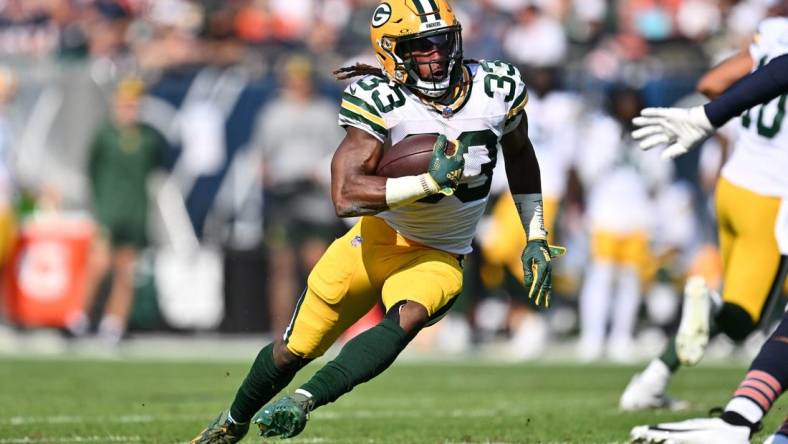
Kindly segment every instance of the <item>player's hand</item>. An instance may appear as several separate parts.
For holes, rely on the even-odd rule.
[[[640,146],[644,151],[660,146],[667,146],[660,156],[664,159],[670,159],[681,155],[698,146],[716,130],[709,121],[702,106],[697,106],[692,108],[646,108],[642,110],[640,116],[633,118],[633,124],[640,128],[632,132],[632,137],[640,142]]]
[[[522,261],[524,269],[524,284],[528,291],[528,297],[538,306],[549,307],[550,302],[552,281],[551,276],[552,269],[551,258],[562,256],[567,251],[564,247],[548,245],[547,241],[543,239],[531,239],[527,244],[522,256]]]
[[[465,163],[464,155],[467,153],[467,147],[455,140],[448,140],[445,135],[440,135],[433,146],[433,152],[428,171],[429,176],[436,182],[441,193],[445,195],[452,195],[459,184],[461,179]]]

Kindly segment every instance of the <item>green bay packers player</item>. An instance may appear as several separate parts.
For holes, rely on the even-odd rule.
[[[263,436],[294,437],[304,429],[309,411],[331,402],[387,369],[420,329],[438,320],[448,309],[462,288],[462,256],[470,252],[475,226],[484,211],[499,145],[506,160],[507,177],[528,239],[522,258],[526,286],[537,303],[548,305],[551,288],[551,258],[543,223],[539,166],[527,134],[527,121],[523,111],[528,97],[523,79],[513,66],[500,62],[475,62],[463,60],[460,25],[446,0],[385,0],[375,9],[370,26],[372,45],[382,69],[360,64],[337,71],[344,78],[363,76],[345,89],[339,114],[339,124],[348,130],[332,161],[332,198],[338,216],[362,216],[346,235],[334,241],[312,271],[289,325],[281,337],[261,350],[228,411],[195,438],[192,443],[237,443],[254,421]],[[374,175],[386,142],[393,146],[406,137],[418,134],[440,134],[427,173],[393,179]],[[284,388],[304,365],[323,354],[339,335],[380,300],[386,306],[385,320],[347,342],[336,358],[326,364],[294,393],[258,409]],[[454,141],[455,150],[444,151],[446,139]]]
[[[644,372],[634,377],[621,397],[620,406],[624,411],[658,407],[674,407],[678,405],[664,395],[671,376],[682,364],[693,365],[700,360],[710,336],[722,332],[734,340],[742,340],[753,332],[781,292],[783,281],[788,270],[788,249],[777,247],[782,243],[780,225],[785,224],[788,190],[788,125],[785,121],[786,94],[746,111],[740,118],[739,136],[733,154],[723,167],[716,189],[716,206],[724,275],[723,291],[721,297],[707,288],[702,278],[694,277],[687,281],[682,318],[678,332],[662,355],[650,363]],[[782,15],[765,19],[748,51],[743,51],[714,68],[702,78],[698,89],[712,97],[717,96],[750,71],[788,52],[788,2],[782,2]],[[651,147],[664,136],[642,128],[636,137],[647,137],[640,146]],[[687,151],[676,144],[664,151],[666,156],[679,155]],[[659,118],[655,115],[641,118],[643,123],[654,121],[659,126]],[[703,108],[697,107],[690,111],[703,113]]]

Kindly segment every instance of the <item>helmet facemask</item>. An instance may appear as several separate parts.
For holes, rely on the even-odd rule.
[[[463,56],[462,49],[461,30],[459,25],[421,33],[412,36],[397,38],[394,53],[396,64],[397,76],[405,79],[404,84],[409,87],[426,96],[434,98],[441,97],[462,78],[460,69]]]

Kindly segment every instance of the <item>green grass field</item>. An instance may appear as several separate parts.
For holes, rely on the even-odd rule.
[[[705,414],[709,408],[723,404],[746,369],[742,368],[702,367],[681,373],[673,385],[673,394],[696,401],[694,409],[684,413],[621,414],[615,409],[618,395],[636,368],[600,366],[427,364],[403,363],[332,404],[315,411],[305,432],[290,443],[597,443],[625,442],[631,427],[644,422],[663,421]],[[27,360],[3,358],[0,363],[0,444],[106,442],[174,443],[187,441],[228,404],[247,369],[247,364],[120,361]],[[754,441],[760,443],[785,415],[788,402],[783,401],[769,417],[764,431]],[[308,377],[315,367],[308,367],[295,382]],[[262,442],[250,434],[244,443]]]

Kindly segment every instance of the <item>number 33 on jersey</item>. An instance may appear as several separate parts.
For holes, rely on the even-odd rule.
[[[469,254],[476,225],[485,208],[498,152],[498,144],[503,135],[514,129],[519,123],[528,98],[526,87],[517,68],[507,63],[496,61],[482,61],[478,63],[465,62],[464,81],[470,84],[467,92],[448,105],[435,105],[425,102],[408,90],[379,77],[367,76],[349,85],[344,91],[339,117],[339,124],[344,127],[351,126],[364,130],[384,142],[389,139],[392,146],[408,136],[420,134],[443,134],[450,139],[456,139],[468,147],[462,181],[453,196],[434,195],[414,203],[378,214],[405,237],[428,246],[455,254]]]

